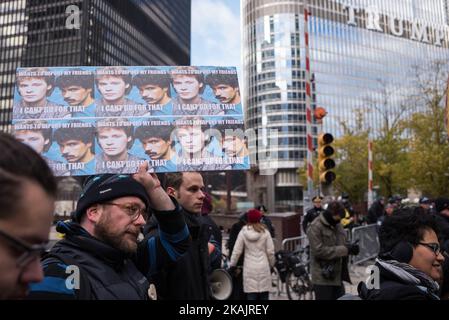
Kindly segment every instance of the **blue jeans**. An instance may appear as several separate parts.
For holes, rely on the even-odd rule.
[[[269,292],[267,291],[265,292],[255,292],[247,293],[247,300],[253,300],[251,301],[260,300],[269,300]]]

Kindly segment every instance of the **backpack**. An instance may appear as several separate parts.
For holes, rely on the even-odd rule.
[[[289,252],[284,250],[280,250],[275,253],[275,267],[277,270],[279,274],[279,276],[282,282],[285,283],[287,274],[289,270],[289,263],[288,259],[289,255]]]

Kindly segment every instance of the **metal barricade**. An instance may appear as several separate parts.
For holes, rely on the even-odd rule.
[[[297,250],[301,248],[306,248],[309,244],[307,236],[302,236],[294,237],[290,238],[286,238],[283,240],[281,245],[283,250],[289,251],[293,251]]]
[[[291,238],[287,238],[282,241],[282,249],[290,252],[302,250],[301,254],[299,255],[302,262],[307,266],[307,270],[311,270],[309,265],[310,261],[310,250],[309,243],[308,239],[306,235],[303,236],[293,237]]]
[[[359,255],[351,257],[350,262],[353,264],[359,264],[377,257],[379,250],[379,244],[376,224],[371,224],[365,226],[355,227],[351,230],[345,229],[348,241],[353,242],[358,240],[358,244],[360,248]],[[294,237],[290,238],[286,238],[283,240],[281,245],[283,250],[290,251],[295,251],[301,248],[307,249],[309,242],[307,236],[302,236]]]
[[[282,250],[293,252],[302,249],[304,250],[300,257],[303,263],[307,266],[307,270],[309,270],[309,266],[308,266],[310,258],[309,242],[307,237],[305,234],[304,236],[300,236],[288,238],[283,239],[281,246]],[[278,277],[277,282],[277,294],[285,293],[286,291],[285,283],[282,283]]]
[[[352,234],[350,229],[344,228],[346,229],[343,229],[345,233],[346,239],[346,241],[350,242],[352,237]]]
[[[354,242],[358,240],[360,251],[358,255],[352,257],[351,262],[353,264],[359,264],[377,257],[380,248],[379,243],[377,229],[377,224],[369,224],[371,225],[362,226],[353,228],[351,234],[351,241]]]

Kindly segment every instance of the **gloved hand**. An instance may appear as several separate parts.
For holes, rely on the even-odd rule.
[[[347,244],[346,246],[348,250],[348,255],[358,255],[360,251],[359,245],[357,244]]]
[[[237,267],[235,266],[230,266],[227,271],[228,271],[229,274],[233,276],[235,276],[237,269]]]

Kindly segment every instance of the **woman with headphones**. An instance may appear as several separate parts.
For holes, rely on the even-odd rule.
[[[385,219],[379,231],[380,253],[372,272],[369,283],[361,282],[358,287],[359,297],[365,300],[439,300],[440,289],[439,285],[442,280],[442,267],[444,258],[437,235],[439,231],[435,219],[430,215],[424,213],[420,207],[414,208],[400,208]]]

